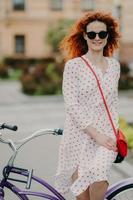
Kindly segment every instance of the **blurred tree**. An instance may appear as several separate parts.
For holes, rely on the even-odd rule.
[[[74,20],[69,20],[63,19],[59,21],[58,22],[58,23],[53,26],[49,28],[46,36],[46,41],[51,45],[53,53],[58,53],[59,51],[59,44],[60,42],[67,33],[68,32],[68,28],[69,30],[74,22]]]

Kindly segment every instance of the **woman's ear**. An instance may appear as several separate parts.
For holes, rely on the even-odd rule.
[[[106,38],[107,43],[109,39],[109,33]]]
[[[87,37],[85,31],[83,34],[84,39],[87,40]]]

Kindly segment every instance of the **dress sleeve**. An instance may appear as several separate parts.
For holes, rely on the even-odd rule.
[[[84,106],[79,104],[78,97],[78,83],[79,85],[78,76],[78,71],[77,67],[78,67],[76,63],[72,63],[71,60],[66,63],[63,75],[63,82],[62,87],[65,104],[66,111],[71,117],[71,118],[79,129],[84,130],[87,126],[91,124],[93,119],[92,118],[91,112],[88,113],[88,111],[85,105]]]
[[[120,73],[120,64],[117,60],[116,62],[117,69],[116,78],[119,83]]]
[[[113,113],[114,121],[115,125],[118,130],[119,126],[119,104],[118,89],[118,85],[120,77],[120,64],[117,60],[113,61],[116,62],[114,64],[116,68],[116,74],[115,78],[116,82],[115,80],[116,84],[115,91],[114,92],[114,96],[112,104],[115,110],[114,115]]]

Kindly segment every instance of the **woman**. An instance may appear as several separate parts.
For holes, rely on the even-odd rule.
[[[77,22],[68,36],[63,39],[61,46],[65,53],[67,62],[66,61],[63,77],[63,93],[65,102],[66,114],[66,118],[64,128],[64,133],[61,142],[60,147],[58,168],[56,176],[56,188],[62,193],[66,193],[70,189],[76,198],[78,200],[103,200],[106,190],[107,190],[109,177],[111,166],[117,156],[116,139],[106,112],[105,107],[94,76],[86,64],[81,58],[81,56],[90,63],[99,80],[111,114],[114,123],[117,129],[118,127],[118,82],[120,75],[120,65],[115,59],[111,57],[115,49],[118,49],[118,40],[119,38],[118,25],[114,18],[109,14],[101,12],[89,12]]]

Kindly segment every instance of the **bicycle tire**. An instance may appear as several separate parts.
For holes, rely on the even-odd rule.
[[[119,188],[113,191],[111,192],[113,193],[111,193],[107,196],[106,197],[107,200],[132,200],[133,198],[133,183],[132,183],[122,186]]]

